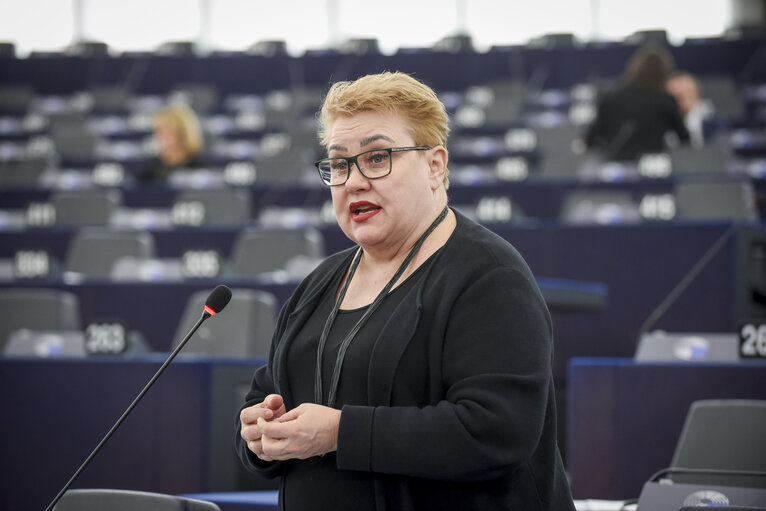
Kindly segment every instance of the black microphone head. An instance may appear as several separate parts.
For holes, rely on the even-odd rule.
[[[204,311],[212,316],[224,309],[231,299],[232,295],[231,289],[224,285],[219,285],[212,291],[205,302]]]

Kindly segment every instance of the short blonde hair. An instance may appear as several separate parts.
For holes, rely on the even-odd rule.
[[[323,146],[329,146],[332,127],[337,119],[368,111],[401,115],[407,120],[414,144],[433,147],[440,145],[446,147],[449,130],[449,122],[446,108],[432,89],[423,83],[406,74],[399,72],[383,72],[383,73],[364,76],[354,81],[344,81],[333,84],[326,96],[320,112],[320,126],[319,137]],[[445,189],[449,186],[448,170],[446,170],[444,180]]]
[[[201,151],[203,147],[203,136],[199,120],[194,111],[187,107],[183,106],[169,107],[157,113],[154,117],[154,126],[158,127],[170,129],[180,134],[184,146],[191,155],[195,155]]]

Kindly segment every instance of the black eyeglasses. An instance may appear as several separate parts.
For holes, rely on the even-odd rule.
[[[363,152],[351,157],[344,157],[328,158],[316,161],[315,165],[319,172],[320,177],[323,183],[329,186],[338,186],[346,183],[350,175],[351,165],[355,164],[360,173],[368,179],[378,179],[389,175],[392,169],[391,153],[415,150],[419,151],[432,149],[427,146],[418,146],[414,147],[407,147],[375,149]]]

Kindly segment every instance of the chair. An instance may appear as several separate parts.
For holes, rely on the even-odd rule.
[[[19,84],[4,84],[0,86],[0,114],[7,115],[17,115],[21,116],[26,114],[34,99],[35,94],[34,90],[31,86]]]
[[[309,173],[307,170],[311,166],[309,154],[305,154],[301,151],[291,151],[287,152],[281,152],[273,155],[255,159],[256,173],[256,183],[283,184],[299,183]]]
[[[559,153],[573,154],[572,143],[582,135],[582,127],[573,124],[563,123],[555,126],[539,127],[534,127],[538,149],[545,154],[561,154]]]
[[[538,163],[538,171],[541,178],[548,180],[557,180],[578,179],[583,168],[591,161],[591,156],[585,153],[579,154],[570,151],[566,152],[550,153],[542,154]]]
[[[262,40],[254,43],[245,50],[246,53],[250,55],[256,55],[268,57],[281,56],[285,56],[288,54],[286,41],[282,40]]]
[[[766,400],[751,400],[724,399],[695,401],[690,407],[672,459],[671,466],[654,474],[644,486],[638,501],[638,510],[675,510],[684,511],[709,506],[718,509],[737,511],[764,509],[762,505],[766,502],[766,444],[763,440],[763,433],[766,429]]]
[[[217,109],[219,101],[219,95],[218,91],[215,87],[201,83],[183,83],[174,87],[169,96],[169,102],[175,104],[182,104],[187,106],[200,115],[211,113]]]
[[[77,41],[68,45],[64,50],[64,54],[83,57],[91,57],[104,56],[108,55],[109,48],[106,43],[99,41]]]
[[[38,185],[41,178],[52,162],[52,158],[48,155],[23,155],[7,160],[0,160],[0,188],[20,186],[34,187]]]
[[[10,57],[12,58],[16,56],[16,48],[15,43],[3,41],[4,42],[0,42],[0,57]]]
[[[725,474],[704,475],[696,474],[673,474],[672,479],[677,482],[687,482],[739,487],[761,488],[766,489],[766,442],[763,437],[766,426],[766,400],[702,400],[693,402],[690,407],[671,462],[671,469],[694,469],[728,471],[743,471],[762,472],[762,477]]]
[[[112,215],[122,202],[122,196],[118,190],[66,190],[53,193],[51,200],[56,212],[56,224],[70,226],[107,225]]]
[[[101,113],[122,114],[126,112],[130,94],[126,86],[121,85],[97,85],[90,88],[88,92],[93,102],[91,111],[95,113]]]
[[[196,53],[195,42],[178,40],[180,41],[169,41],[161,43],[154,51],[155,55],[163,56],[184,57],[192,56]]]
[[[511,126],[514,122],[523,120],[523,111],[526,98],[526,86],[522,81],[514,80],[496,80],[488,83],[487,86],[491,92],[493,98],[492,103],[485,108],[487,126]]]
[[[258,357],[267,358],[275,324],[278,305],[275,296],[265,291],[246,289],[232,289],[232,299],[221,314],[207,320],[200,327],[184,349],[183,353],[200,355],[245,358]],[[209,291],[199,291],[189,297],[184,313],[177,329],[171,349],[174,349],[201,316]]]
[[[713,103],[715,117],[727,119],[740,119],[744,117],[745,113],[745,108],[743,99],[733,78],[726,76],[708,76],[698,78],[701,96],[705,99],[709,100]]]
[[[686,180],[678,183],[675,188],[676,207],[677,213],[676,218],[688,220],[757,220],[758,214],[756,207],[755,193],[751,182],[746,180],[740,181],[707,180],[703,181],[694,180],[692,181]]]
[[[154,240],[151,234],[145,231],[118,231],[102,228],[83,228],[78,231],[70,242],[64,266],[65,272],[72,272],[87,277],[109,279],[113,265],[122,257],[149,258],[154,257]]]
[[[691,174],[714,173],[723,174],[727,169],[729,157],[725,150],[720,147],[714,146],[699,147],[683,146],[669,150],[669,154],[671,161],[671,167],[674,174]]]
[[[112,489],[74,489],[66,492],[54,508],[54,511],[132,511],[141,510],[164,511],[220,511],[220,507],[212,502],[171,495],[130,490]]]
[[[43,288],[2,288],[0,292],[0,352],[5,352],[6,344],[12,333],[20,329],[62,331],[73,331],[81,329],[81,324],[78,297],[70,292]]]
[[[57,153],[66,162],[74,162],[78,164],[83,161],[88,162],[96,157],[97,147],[101,141],[101,137],[92,133],[72,133],[70,134],[59,134],[54,137],[54,141]],[[67,163],[73,165],[72,163]]]
[[[178,223],[185,223],[192,225],[237,226],[246,223],[250,219],[251,203],[251,197],[249,193],[243,190],[235,189],[210,189],[206,190],[183,190],[176,197],[174,208],[174,212],[181,212],[176,208],[185,204],[197,203],[202,206],[202,215],[192,222],[183,222],[181,217],[173,219]]]
[[[308,227],[301,229],[269,229],[247,228],[240,232],[234,244],[232,251],[232,272],[236,277],[245,278],[252,278],[262,274],[284,269],[290,260],[301,256],[314,259],[324,256],[324,240],[320,232],[314,228]]]

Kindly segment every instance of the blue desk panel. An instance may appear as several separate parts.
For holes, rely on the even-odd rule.
[[[47,360],[27,359],[0,359],[0,425],[0,454],[4,467],[0,485],[0,510],[43,509],[66,483],[164,361],[164,355],[137,358],[102,358]],[[121,488],[173,494],[249,489],[240,484],[242,470],[233,448],[235,415],[253,371],[262,361],[215,360],[180,357],[174,361],[76,481],[73,488]],[[256,476],[249,475],[250,489],[267,489],[257,485]]]
[[[190,494],[184,496],[192,498],[213,502],[219,506],[221,511],[270,511],[278,509],[278,491],[261,491],[259,492],[235,492],[213,493]]]
[[[575,498],[622,499],[637,498],[644,484],[655,472],[669,466],[691,402],[703,399],[766,399],[766,362],[716,363],[636,363],[629,359],[593,358],[574,358],[569,366],[567,422],[567,465]]]

